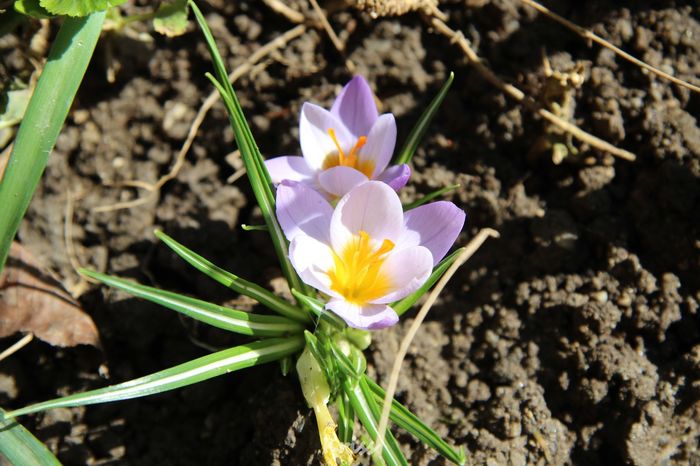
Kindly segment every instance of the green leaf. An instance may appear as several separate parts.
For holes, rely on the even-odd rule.
[[[373,442],[376,442],[378,435],[378,420],[381,413],[372,393],[363,378],[356,383],[346,380],[343,384],[343,390],[347,395],[356,414],[362,424],[370,436]],[[408,465],[407,461],[400,449],[396,440],[391,432],[388,429],[385,435],[385,444],[382,450],[382,457],[385,461],[387,465],[392,466]]]
[[[301,323],[283,317],[262,315],[239,311],[178,294],[142,285],[129,281],[81,268],[80,273],[131,294],[158,304],[218,328],[245,335],[260,337],[278,337],[296,333],[301,334],[305,328]]]
[[[36,86],[23,120],[20,125],[0,188],[0,270],[1,271],[6,261],[10,246],[42,174],[91,57],[100,34],[105,15],[104,11],[79,19],[65,18],[49,53],[48,59]]]
[[[15,420],[0,420],[0,454],[9,460],[10,464],[19,465],[37,465],[48,466],[55,465],[59,466],[62,464],[58,460],[48,449],[44,444],[37,439],[25,428]],[[0,417],[4,416],[5,412],[0,408]]]
[[[181,35],[185,33],[187,28],[188,9],[187,0],[172,0],[174,1],[161,3],[155,14],[153,22],[154,27],[157,32],[169,37],[173,37]]]
[[[204,35],[213,61],[218,84],[217,89],[220,93],[228,111],[230,121],[246,170],[250,183],[268,229],[283,273],[287,280],[290,288],[294,288],[303,292],[307,292],[307,287],[300,279],[293,268],[288,257],[288,245],[283,232],[275,215],[275,200],[271,180],[259,150],[248,125],[239,102],[230,82],[222,59],[219,53],[212,35],[201,12],[194,2],[190,0],[189,4]]]
[[[324,303],[317,299],[303,294],[295,289],[290,290],[300,304],[313,313],[320,319],[329,323],[338,329],[343,329],[347,327],[344,321],[338,316],[332,312],[325,309]]]
[[[40,0],[39,2],[42,7],[52,14],[57,15],[64,15],[72,17],[83,17],[93,13],[103,11],[111,7],[119,5],[127,0]]]
[[[301,335],[285,338],[261,340],[210,354],[159,372],[116,385],[39,403],[7,413],[5,417],[8,418],[60,407],[72,407],[130,399],[164,392],[206,380],[227,373],[277,360],[302,350],[304,346],[304,339]]]
[[[411,203],[407,204],[403,206],[404,211],[410,210],[420,206],[436,198],[454,190],[459,188],[461,186],[458,184],[453,184],[434,191],[422,197]]]
[[[156,230],[154,234],[184,260],[208,276],[238,293],[252,298],[272,310],[282,315],[303,323],[312,323],[311,317],[306,312],[277,296],[271,292],[254,283],[241,278],[217,266],[179,243],[160,230]]]
[[[6,99],[2,114],[0,114],[0,130],[13,126],[21,122],[31,97],[32,90],[27,88],[19,89],[8,90],[5,95]]]
[[[353,438],[355,418],[355,414],[348,396],[345,392],[340,392],[336,400],[336,404],[338,411],[338,436],[341,442],[348,444],[352,443]]]
[[[451,86],[454,79],[454,73],[450,72],[448,78],[438,93],[433,99],[421,116],[409,135],[404,145],[398,154],[396,159],[395,164],[401,164],[410,162],[418,146],[437,111],[441,105]]]
[[[409,432],[420,441],[431,447],[447,459],[460,466],[466,464],[466,458],[463,451],[458,452],[448,444],[435,432],[405,407],[394,399],[392,403],[390,414],[390,418],[395,424]],[[385,391],[375,382],[365,375],[363,379],[374,395],[375,399],[380,408],[383,406]]]
[[[53,17],[53,15],[40,5],[40,0],[16,0],[14,3],[14,7],[15,11],[30,17],[37,19],[49,19]]]
[[[436,267],[426,282],[417,290],[401,300],[391,305],[391,306],[399,316],[403,315],[407,311],[436,283],[463,250],[465,248],[459,248],[440,262]]]

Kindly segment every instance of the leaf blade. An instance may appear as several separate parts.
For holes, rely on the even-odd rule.
[[[28,430],[15,420],[0,420],[0,453],[9,460],[10,464],[23,465],[31,465],[60,466],[61,464],[55,456],[50,452],[46,446],[35,437]],[[0,408],[0,416],[1,418],[6,412]]]

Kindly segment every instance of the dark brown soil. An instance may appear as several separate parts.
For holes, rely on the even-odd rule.
[[[450,198],[469,213],[462,244],[483,227],[497,228],[502,238],[489,241],[456,275],[423,326],[404,365],[398,397],[452,443],[466,446],[471,464],[700,465],[700,179],[700,96],[658,79],[527,9],[514,0],[442,2],[450,26],[463,32],[494,71],[536,97],[544,86],[543,53],[557,70],[568,71],[580,60],[587,79],[573,92],[576,122],[584,129],[638,155],[635,163],[616,159],[585,146],[558,166],[551,162],[551,151],[532,149],[552,133],[537,118],[484,81],[447,39],[432,32],[418,14],[378,20],[351,10],[330,15],[331,24],[348,40],[347,56],[371,82],[385,110],[396,114],[401,142],[451,70],[457,73],[453,88],[415,157],[415,173],[405,199],[456,182],[463,187]],[[152,182],[167,171],[199,106],[211,89],[203,74],[211,68],[201,36],[194,28],[183,37],[146,43],[114,35],[104,37],[18,237],[69,285],[77,282],[64,246],[64,213],[69,191],[76,195],[74,237],[81,263],[113,274],[247,309],[251,304],[196,273],[154,239],[155,226],[232,271],[267,285],[281,276],[264,233],[243,232],[239,225],[261,223],[244,178],[229,185],[226,180],[241,164],[228,155],[236,149],[223,108],[217,105],[207,118],[178,178],[166,185],[159,200],[131,210],[97,214],[90,209],[135,197],[138,191],[110,188],[106,184],[135,179]],[[319,464],[317,430],[294,377],[282,377],[277,365],[268,365],[154,397],[80,409],[60,409],[22,419],[66,464],[183,465]],[[219,349],[244,340],[182,320],[172,312],[96,286],[81,299],[100,329],[104,349],[58,349],[37,341],[0,365],[0,394],[3,407],[15,407],[152,373],[206,353],[200,342]],[[300,105],[308,99],[327,106],[351,74],[323,31],[312,29],[235,84],[264,155],[298,153],[297,122]],[[694,1],[571,2],[547,1],[549,7],[658,67],[697,84],[700,73],[700,9]],[[267,41],[294,26],[257,1],[212,2],[202,6],[231,70]],[[375,334],[369,371],[384,382],[405,324]],[[410,464],[445,464],[434,453],[400,433]],[[105,80],[107,66],[120,65],[114,84]]]

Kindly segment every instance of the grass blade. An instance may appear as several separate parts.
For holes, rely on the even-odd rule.
[[[156,303],[187,316],[218,328],[245,335],[260,337],[280,337],[292,334],[301,334],[305,327],[300,323],[283,317],[254,314],[236,310],[197,299],[139,284],[119,278],[84,269],[80,269],[80,273],[108,285],[149,301]]]
[[[436,283],[463,250],[465,248],[459,248],[440,262],[434,270],[424,285],[410,295],[391,305],[391,306],[399,316],[403,315],[406,312]]]
[[[217,266],[159,230],[155,230],[155,235],[183,259],[206,275],[240,294],[253,298],[261,304],[282,315],[303,323],[312,323],[311,317],[306,312],[256,284],[241,278]]]
[[[19,128],[3,179],[0,184],[0,272],[4,266],[10,247],[20,223],[26,211],[48,161],[48,157],[52,150],[89,62],[100,34],[106,12],[99,12],[83,18],[65,18],[49,53],[48,59],[40,77]]]
[[[19,465],[32,465],[59,466],[62,464],[58,460],[48,449],[45,445],[36,438],[25,428],[15,420],[2,420],[0,423],[0,454],[9,460],[10,464]],[[4,415],[4,411],[0,410],[0,416]]]
[[[460,466],[466,464],[466,458],[463,451],[458,452],[448,444],[436,433],[409,410],[397,401],[393,399],[390,415],[390,419],[397,425],[410,433],[419,440],[432,448],[447,459]],[[364,375],[364,381],[373,393],[375,401],[381,407],[383,403],[385,395],[385,391],[375,382],[368,377]]]
[[[453,184],[434,191],[418,199],[411,203],[407,204],[403,206],[404,211],[410,210],[420,206],[436,198],[452,191],[459,188],[461,186],[458,184]]]
[[[433,99],[421,116],[409,135],[404,145],[398,155],[395,164],[401,164],[410,162],[420,142],[437,111],[442,103],[450,88],[454,79],[454,73],[450,72],[448,78],[438,93]]]
[[[336,404],[338,411],[338,436],[341,442],[348,444],[352,443],[353,438],[355,418],[355,414],[349,399],[345,392],[340,392],[337,398]]]
[[[319,300],[303,294],[295,289],[290,290],[299,303],[303,306],[308,309],[320,319],[326,321],[338,329],[343,329],[347,327],[344,321],[338,316],[332,312],[325,309],[324,303]]]
[[[156,373],[120,384],[39,403],[6,413],[6,418],[62,407],[72,407],[130,399],[164,392],[199,382],[230,372],[277,360],[302,350],[304,346],[303,335],[284,338],[262,340],[213,353]]]
[[[275,215],[275,198],[269,174],[264,164],[262,157],[248,125],[239,102],[230,82],[222,59],[219,53],[212,35],[201,12],[192,0],[189,4],[204,35],[213,61],[218,83],[217,87],[226,105],[232,127],[250,183],[268,229],[284,275],[288,282],[290,287],[306,292],[306,286],[299,278],[289,261],[287,241]]]

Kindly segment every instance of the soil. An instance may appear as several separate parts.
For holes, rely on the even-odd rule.
[[[552,163],[552,149],[542,142],[564,138],[484,80],[445,37],[435,34],[418,13],[379,20],[353,10],[337,10],[328,19],[348,45],[343,57],[320,28],[313,28],[240,79],[235,86],[263,154],[298,154],[298,112],[304,100],[327,106],[352,74],[345,65],[347,57],[371,83],[384,110],[396,114],[401,142],[452,69],[456,74],[454,86],[416,154],[411,185],[401,193],[406,200],[456,182],[462,187],[448,197],[469,214],[460,244],[486,226],[500,231],[500,239],[488,241],[454,278],[429,315],[404,364],[397,397],[454,445],[464,445],[471,464],[700,465],[700,220],[700,96],[658,79],[512,0],[450,1],[439,4],[452,28],[462,31],[492,70],[539,100],[546,80],[542,57],[547,56],[554,70],[570,73],[578,62],[586,79],[580,87],[567,89],[575,122],[582,128],[638,155],[635,162],[619,160],[580,143],[559,166]],[[64,214],[70,193],[74,199],[73,238],[80,263],[113,274],[247,310],[253,305],[191,270],[152,235],[156,227],[233,272],[273,287],[281,277],[265,233],[243,231],[240,225],[261,223],[245,178],[228,184],[227,178],[241,166],[222,105],[210,111],[178,177],[164,186],[160,198],[134,209],[97,213],[92,208],[134,198],[143,192],[109,185],[135,179],[152,182],[168,171],[199,106],[212,89],[203,74],[211,68],[200,33],[193,26],[185,36],[143,42],[122,34],[104,34],[18,238],[44,261],[70,290],[78,281],[64,245]],[[293,376],[284,377],[273,363],[154,397],[77,409],[59,409],[21,419],[66,465],[213,465],[320,464],[315,423]],[[99,326],[103,347],[58,348],[36,341],[0,365],[0,400],[7,409],[148,374],[245,340],[181,319],[172,312],[96,285],[80,301]],[[695,1],[571,2],[547,1],[548,7],[663,70],[697,84],[700,71],[700,8]],[[258,1],[214,1],[201,5],[230,69],[293,25]],[[399,326],[374,334],[369,370],[383,384],[410,315]],[[445,464],[436,454],[399,432],[410,465]],[[18,50],[4,55],[20,70],[24,59]],[[24,40],[19,32],[2,43],[10,51]],[[306,1],[290,3],[313,18]],[[106,80],[108,67],[117,70],[114,82]]]

